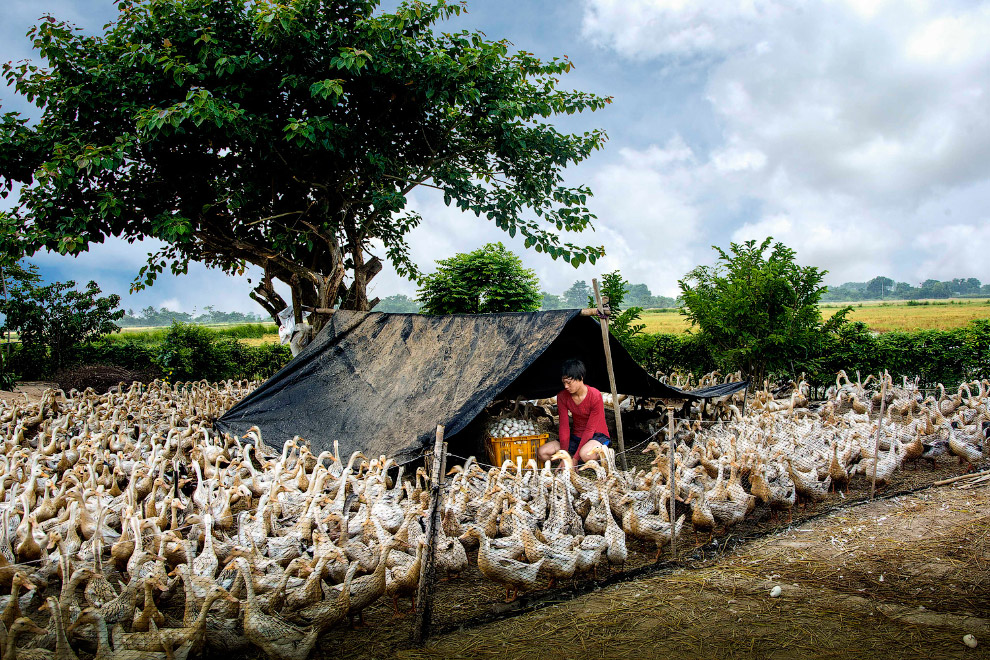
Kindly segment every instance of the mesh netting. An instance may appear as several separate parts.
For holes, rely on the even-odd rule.
[[[429,621],[435,633],[475,624],[554,602],[724,547],[727,541],[772,533],[783,526],[868,497],[874,486],[881,496],[920,487],[985,464],[988,382],[966,383],[955,392],[919,390],[912,382],[881,376],[854,383],[841,376],[824,401],[811,402],[803,382],[784,390],[698,402],[669,413],[655,401],[624,400],[625,451],[604,447],[594,460],[576,466],[568,459],[542,465],[519,458],[491,466],[483,457],[446,454],[447,474],[438,482],[431,462],[311,452],[302,437],[275,451],[254,429],[241,438],[212,433],[209,421],[258,384],[254,383],[137,385],[106,394],[49,391],[38,401],[0,400],[0,440],[4,445],[0,505],[0,588],[27,590],[24,580],[36,587],[24,596],[38,605],[44,596],[77,598],[72,579],[92,608],[68,607],[74,649],[95,652],[99,625],[119,623],[131,634],[160,612],[159,630],[182,630],[200,620],[214,634],[196,638],[192,650],[208,657],[232,651],[280,657],[279,644],[310,645],[313,652],[368,652],[410,644],[415,618],[405,615],[420,587],[422,567],[431,556],[436,566]],[[431,542],[427,517],[439,494],[438,526]],[[376,625],[373,633],[353,632],[347,625],[355,617]],[[511,433],[529,434],[553,425],[552,417],[533,427],[517,424]],[[182,635],[164,632],[162,645]],[[110,599],[128,612],[105,608]],[[50,621],[32,608],[37,624]]]

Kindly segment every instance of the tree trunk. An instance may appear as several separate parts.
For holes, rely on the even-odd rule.
[[[383,268],[381,260],[377,257],[372,257],[369,261],[358,263],[355,258],[354,280],[346,291],[341,308],[358,311],[369,311],[378,301],[377,297],[373,302],[367,298],[367,285]]]

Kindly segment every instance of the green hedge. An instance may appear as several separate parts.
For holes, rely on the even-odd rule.
[[[834,382],[836,373],[843,369],[852,375],[857,369],[864,375],[886,369],[893,375],[920,376],[920,387],[933,387],[937,382],[953,388],[963,381],[978,378],[990,378],[990,320],[976,320],[961,328],[946,331],[928,330],[924,331],[876,333],[862,323],[855,322],[845,325],[838,335],[822,337],[818,347],[799,364],[794,364],[794,373],[773,374],[777,377],[795,377],[804,371],[810,384],[816,387],[825,387]],[[656,333],[635,336],[626,346],[635,359],[650,371],[668,373],[676,369],[700,375],[720,367],[717,358],[694,335]]]
[[[247,378],[267,379],[292,359],[289,347],[276,344],[249,346],[238,341],[237,336],[260,336],[267,327],[261,323],[244,326],[247,330],[232,328],[214,329],[196,325],[176,323],[166,329],[146,332],[115,334],[94,342],[76,346],[71,360],[73,365],[103,364],[115,366],[137,372],[157,371],[172,381],[205,379],[211,381]],[[35,380],[51,378],[47,355],[18,345],[11,358],[11,370],[23,380]]]

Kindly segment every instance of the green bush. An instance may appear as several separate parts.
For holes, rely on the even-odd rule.
[[[159,375],[174,381],[197,380],[219,381],[229,379],[267,379],[288,363],[292,357],[289,347],[276,344],[244,345],[236,337],[236,332],[248,337],[270,334],[268,324],[252,324],[233,328],[213,329],[199,325],[176,323],[166,329],[106,336],[97,341],[77,345],[72,348],[70,366],[99,365],[118,367],[149,377]],[[39,380],[51,377],[49,354],[43,347],[27,346],[18,343],[13,345],[7,370],[25,380]]]
[[[930,387],[939,382],[951,388],[966,380],[990,377],[990,320],[976,320],[964,327],[955,330],[876,333],[860,322],[851,322],[841,327],[835,334],[823,335],[809,349],[804,358],[794,362],[790,371],[777,371],[770,374],[770,378],[794,378],[803,372],[812,387],[824,388],[833,383],[839,369],[851,374],[858,370],[864,375],[886,369],[893,375],[919,376],[920,387]],[[675,369],[700,375],[716,369],[716,361],[709,346],[704,345],[694,334],[658,334],[641,336],[634,345],[627,347],[635,358],[651,372],[669,373]]]
[[[100,341],[80,345],[75,348],[73,355],[73,364],[101,364],[118,366],[134,371],[145,371],[156,366],[157,351],[153,344],[132,338],[123,338],[112,335]]]
[[[240,365],[245,363],[245,355],[239,342],[233,338],[219,336],[216,332],[204,327],[177,323],[168,328],[158,348],[156,361],[170,380],[194,380],[205,379],[209,381],[223,380]]]
[[[18,343],[13,346],[7,368],[8,372],[19,375],[19,379],[28,381],[43,380],[50,375],[48,351],[44,346],[28,346]]]
[[[266,378],[275,373],[291,359],[291,352],[288,347],[274,344],[251,347],[224,333],[201,326],[175,323],[166,332],[162,341],[157,348],[156,363],[170,380],[201,380],[216,381],[241,378]]]
[[[249,338],[261,338],[268,334],[274,334],[278,332],[277,326],[273,323],[251,323],[247,324],[238,324],[223,328],[210,328],[219,335],[240,339]]]
[[[248,348],[248,361],[242,373],[233,377],[237,378],[268,379],[289,362],[292,357],[290,347],[272,343]]]

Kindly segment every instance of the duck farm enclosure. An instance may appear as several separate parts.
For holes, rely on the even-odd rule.
[[[920,390],[913,380],[880,375],[853,381],[841,372],[823,400],[812,401],[806,384],[732,395],[667,413],[658,401],[622,400],[626,452],[608,446],[586,464],[509,461],[497,466],[452,444],[441,478],[427,457],[399,464],[394,457],[313,453],[305,437],[271,447],[256,427],[240,438],[215,432],[211,422],[260,384],[255,382],[122,384],[105,393],[36,387],[0,397],[0,636],[4,658],[259,658],[625,657],[676,655],[689,658],[985,657],[990,644],[990,484],[986,436],[990,423],[990,382],[973,381],[952,389]],[[555,410],[536,401],[519,413],[521,421],[553,425]],[[414,645],[414,628],[424,624],[418,593],[427,601],[429,639]]]

